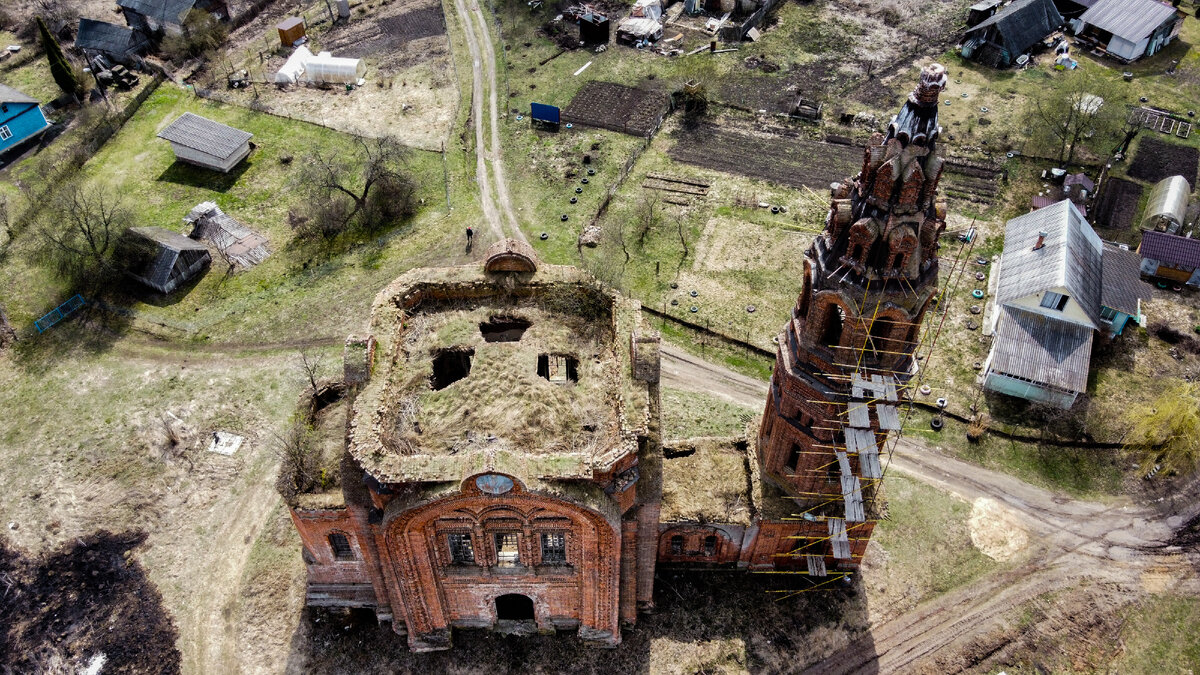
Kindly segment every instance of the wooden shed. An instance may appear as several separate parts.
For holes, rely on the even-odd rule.
[[[156,135],[171,142],[177,160],[227,173],[251,152],[251,134],[188,112],[181,116]]]
[[[280,22],[277,26],[278,33],[282,44],[288,47],[295,45],[295,43],[306,36],[306,27],[303,18],[299,17],[290,17]]]
[[[174,232],[158,227],[134,227],[126,232],[119,244],[119,258],[125,262],[127,275],[164,294],[169,294],[181,284],[189,280],[210,264],[211,256],[206,246]]]

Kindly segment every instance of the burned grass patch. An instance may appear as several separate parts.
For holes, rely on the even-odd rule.
[[[1183,175],[1194,189],[1196,182],[1197,169],[1200,165],[1200,149],[1166,142],[1150,136],[1141,141],[1136,155],[1128,171],[1128,176],[1155,184],[1165,178],[1176,175]]]
[[[668,152],[672,159],[689,164],[793,187],[807,187],[817,190],[827,189],[831,182],[843,180],[857,172],[860,167],[862,154],[858,148],[807,140],[796,131],[781,129],[765,133],[755,133],[725,129],[706,123],[693,129],[679,129],[674,136],[674,142]]]
[[[163,607],[161,595],[130,551],[146,539],[143,533],[114,534],[101,532],[82,539],[77,539],[39,559],[28,559],[0,540],[0,587],[4,593],[0,605],[0,657],[13,672],[82,672],[89,665],[100,662],[104,673],[180,673],[182,657],[174,645],[178,635],[172,618]]]
[[[1125,230],[1129,229],[1136,218],[1143,190],[1142,186],[1127,180],[1113,177],[1109,182],[1098,202],[1094,211],[1094,221],[1098,226],[1103,228]]]

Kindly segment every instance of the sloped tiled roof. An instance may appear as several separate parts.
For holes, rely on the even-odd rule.
[[[137,50],[147,44],[145,37],[129,28],[105,22],[88,19],[80,19],[75,45],[79,49],[99,51],[115,54],[126,54]]]
[[[31,97],[13,88],[0,83],[0,102],[7,103],[40,103],[37,99]]]
[[[1138,252],[1142,258],[1154,260],[1173,266],[1193,269],[1200,268],[1200,239],[1184,237],[1151,230],[1144,230]]]
[[[1133,316],[1137,315],[1138,301],[1152,298],[1152,287],[1140,279],[1140,266],[1141,258],[1136,252],[1124,249],[1105,242],[1102,261],[1102,280],[1101,305],[1120,311]]]
[[[1098,326],[1100,294],[1102,282],[1102,242],[1069,199],[1058,202],[1011,220],[1007,222],[997,295],[997,304],[1002,305],[1041,291],[1062,287],[1077,301],[1094,326]],[[1034,250],[1041,230],[1048,234],[1040,249]]]
[[[174,143],[219,157],[228,158],[240,149],[253,135],[245,132],[188,112],[181,116],[156,135]]]
[[[999,319],[991,359],[990,370],[1068,391],[1081,392],[1086,390],[1094,330],[1080,324],[1051,318],[1038,313],[1011,307],[1002,307]]]
[[[1135,43],[1150,35],[1156,28],[1176,13],[1175,9],[1169,4],[1151,0],[1100,0],[1080,16],[1080,21]]]

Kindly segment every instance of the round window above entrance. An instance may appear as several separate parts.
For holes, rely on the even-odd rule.
[[[476,480],[476,485],[483,493],[494,495],[499,495],[509,492],[514,486],[513,480],[507,476],[496,474],[487,474],[478,477]]]

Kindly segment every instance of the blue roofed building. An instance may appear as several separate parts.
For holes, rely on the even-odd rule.
[[[41,109],[39,101],[13,88],[0,84],[0,155],[39,135],[51,126]]]

